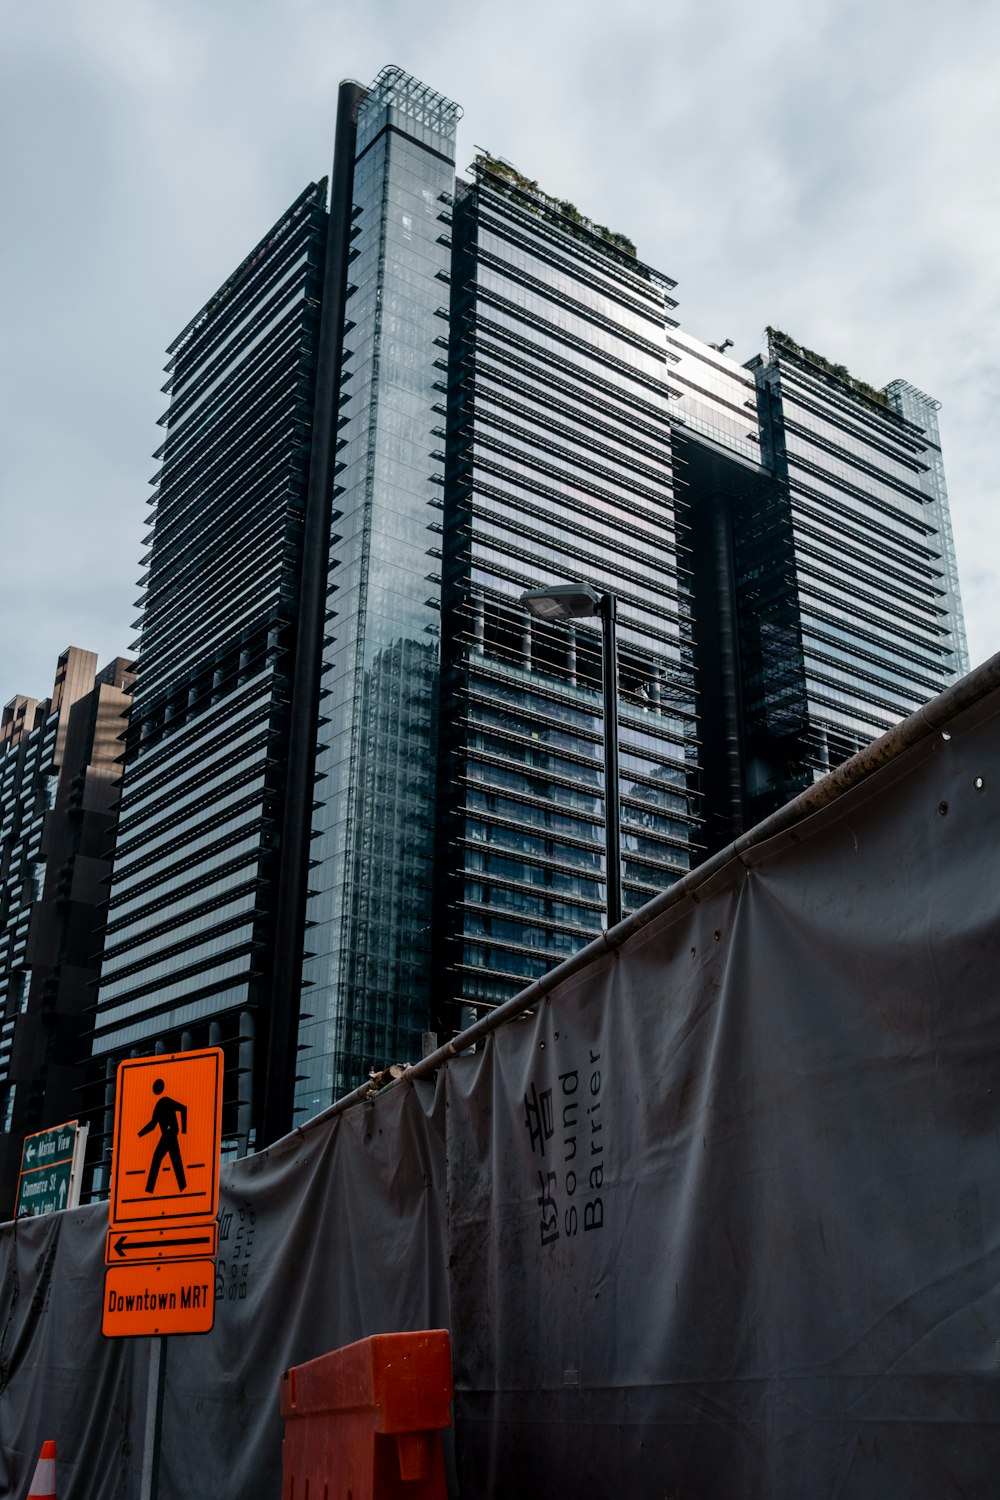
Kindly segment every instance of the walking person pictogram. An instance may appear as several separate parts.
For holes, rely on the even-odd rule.
[[[154,1150],[145,1189],[146,1193],[153,1193],[164,1156],[169,1156],[179,1190],[183,1192],[186,1185],[186,1178],[179,1144],[178,1135],[187,1133],[187,1107],[168,1096],[158,1097],[150,1121],[137,1132],[141,1138],[157,1127],[160,1132],[160,1138]],[[165,1087],[163,1079],[157,1078],[152,1085],[154,1094],[161,1096]]]

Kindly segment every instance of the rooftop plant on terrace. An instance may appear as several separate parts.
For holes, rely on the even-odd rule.
[[[511,189],[531,200],[523,205],[567,232],[594,244],[594,236],[600,242],[594,248],[606,247],[612,258],[620,260],[642,276],[647,274],[644,267],[636,262],[637,252],[636,247],[629,237],[590,220],[570,201],[557,199],[545,193],[534,179],[529,179],[508,163],[482,152],[475,157],[474,168],[477,175],[488,175],[495,187]]]
[[[875,388],[866,382],[851,375],[846,366],[834,363],[821,354],[797,343],[794,339],[782,330],[769,326],[765,330],[771,353],[784,350],[818,367],[841,382],[856,394],[886,409],[892,410],[889,399],[884,391]]]

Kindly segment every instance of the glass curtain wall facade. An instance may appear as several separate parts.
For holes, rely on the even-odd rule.
[[[684,440],[685,455],[695,443],[757,468],[761,463],[761,442],[759,430],[757,389],[753,374],[714,347],[705,344],[679,328],[670,329],[667,338],[668,349],[674,361],[670,379],[677,396],[671,409],[675,430]],[[679,462],[678,479],[681,489],[686,488],[685,461]]]
[[[328,630],[323,660],[316,793],[296,1089],[296,1116],[308,1116],[388,1061],[419,1055],[421,1033],[429,1023],[444,456],[444,411],[448,363],[449,229],[458,106],[395,68],[386,68],[360,104],[358,115],[328,604]]]
[[[670,409],[672,282],[642,266],[622,240],[551,199],[495,158],[478,157],[474,186],[461,187],[456,205],[445,563],[439,858],[445,914],[439,928],[437,997],[448,1001],[440,1026],[502,1001],[600,932],[606,902],[600,624],[542,625],[518,604],[522,591],[580,579],[618,599],[623,900],[626,909],[637,907],[688,869],[696,858],[698,815],[693,795],[696,758],[689,589],[683,561],[684,529],[674,491]]]
[[[93,1050],[111,1083],[116,1062],[131,1051],[184,1049],[213,1042],[227,1046],[225,1133],[229,1150],[245,1150],[252,1139],[255,1097],[254,1041],[267,1017],[288,730],[327,220],[325,183],[311,184],[174,343],[168,368],[170,401],[153,506],[136,693],[128,741]]]
[[[953,534],[937,417],[941,403],[905,381],[896,378],[883,389],[891,406],[903,420],[922,433],[927,467],[921,478],[921,489],[929,502],[928,510],[937,529],[937,544],[939,548],[956,676],[967,673],[970,667]]]
[[[932,404],[924,397],[912,415],[914,398],[874,391],[782,335],[769,330],[769,357],[756,363],[763,449],[775,477],[775,490],[735,514],[737,581],[745,694],[747,776],[751,818],[758,818],[896,723],[958,676],[967,665],[950,543]]]

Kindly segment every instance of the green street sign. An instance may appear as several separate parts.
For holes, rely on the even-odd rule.
[[[79,1173],[88,1127],[81,1128],[73,1121],[25,1137],[15,1213],[16,1217],[35,1216],[77,1206],[79,1199]]]
[[[66,1162],[50,1167],[21,1175],[16,1213],[16,1217],[35,1216],[49,1213],[65,1208],[67,1204],[72,1173],[72,1162]]]

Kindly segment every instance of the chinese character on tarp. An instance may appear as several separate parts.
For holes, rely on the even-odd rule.
[[[540,1233],[542,1245],[550,1244],[559,1238],[557,1203],[554,1196],[556,1177],[554,1171],[543,1174],[540,1170],[538,1174],[541,1192],[537,1202],[540,1209]]]
[[[545,1151],[545,1141],[552,1138],[554,1132],[552,1094],[552,1089],[545,1090],[539,1095],[533,1083],[529,1092],[524,1095],[525,1109],[525,1124],[529,1132],[532,1152],[539,1150],[544,1157]]]

